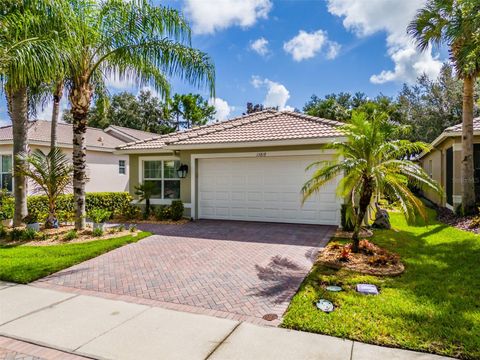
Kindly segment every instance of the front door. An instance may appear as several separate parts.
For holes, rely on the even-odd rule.
[[[445,191],[446,189],[446,199],[447,203],[453,206],[453,148],[451,147],[446,150],[446,186]]]

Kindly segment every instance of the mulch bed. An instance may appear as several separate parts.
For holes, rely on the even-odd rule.
[[[353,231],[346,231],[339,229],[337,229],[333,237],[335,238],[350,239],[351,239],[353,235]],[[361,229],[359,235],[360,238],[368,238],[373,236],[373,231],[372,231],[368,229]]]
[[[334,269],[340,269],[344,268],[364,274],[379,276],[394,276],[399,275],[404,272],[404,266],[401,262],[398,255],[389,252],[366,240],[361,240],[360,249],[359,253],[351,253],[351,244],[343,245],[334,242],[328,245],[318,256],[318,263]]]
[[[461,230],[472,232],[478,234],[480,233],[480,229],[478,226],[474,226],[473,221],[476,216],[459,216],[449,209],[445,208],[437,208],[437,219],[441,222],[451,226],[453,226]]]
[[[135,236],[141,231],[137,230],[131,231],[128,228],[120,231],[115,228],[111,228],[105,229],[103,236],[93,236],[91,227],[77,233],[77,237],[70,240],[66,240],[65,237],[69,231],[74,230],[74,225],[64,225],[54,229],[42,229],[36,239],[32,240],[24,240],[12,241],[8,239],[0,239],[0,245],[33,246],[47,246],[65,244],[83,243],[92,241],[112,239],[129,235]],[[45,238],[41,239],[41,234],[45,234]]]

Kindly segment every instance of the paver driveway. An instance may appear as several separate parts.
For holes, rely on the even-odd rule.
[[[143,228],[156,234],[137,243],[128,245],[54,274],[37,282],[37,286],[41,286],[86,293],[113,294],[115,298],[150,304],[158,303],[169,308],[257,322],[266,314],[275,314],[280,318],[286,309],[291,298],[310,269],[319,248],[323,247],[334,232],[334,227],[325,226],[202,220],[181,225],[144,225]]]

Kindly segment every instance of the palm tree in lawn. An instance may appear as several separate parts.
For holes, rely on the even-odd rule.
[[[58,147],[51,148],[48,154],[45,154],[39,149],[34,150],[31,154],[25,153],[19,155],[26,164],[23,170],[23,175],[31,179],[34,183],[36,192],[47,195],[49,213],[45,223],[45,228],[52,228],[57,219],[56,208],[56,202],[60,195],[64,194],[72,185],[73,166],[67,155]]]
[[[168,76],[176,76],[198,86],[207,85],[213,95],[214,87],[214,67],[208,56],[190,46],[190,27],[178,11],[154,5],[145,0],[134,0],[130,1],[116,0],[97,1],[93,0],[72,0],[68,2],[76,15],[71,30],[73,41],[71,45],[69,68],[67,74],[67,86],[71,108],[73,131],[73,160],[74,170],[73,189],[76,206],[76,229],[83,229],[85,225],[85,158],[86,154],[85,143],[85,135],[88,113],[94,93],[100,93],[108,76],[113,76],[134,81],[139,85],[150,84],[165,97],[169,92]]]
[[[446,44],[449,48],[451,60],[455,67],[457,74],[463,81],[462,145],[462,207],[465,215],[476,211],[475,202],[474,163],[473,154],[473,127],[474,93],[475,80],[480,75],[480,39],[479,35],[480,23],[480,2],[476,0],[428,0],[425,6],[419,10],[414,19],[408,27],[408,32],[415,40],[419,48],[424,51],[435,45]]]
[[[358,252],[359,246],[359,233],[369,207],[377,199],[383,196],[398,200],[401,209],[407,219],[411,221],[418,215],[426,219],[426,214],[423,204],[410,190],[409,185],[441,191],[437,183],[429,177],[419,165],[409,159],[412,155],[429,149],[429,145],[421,142],[411,142],[407,140],[392,140],[399,128],[390,122],[387,114],[376,111],[363,112],[359,111],[353,111],[351,121],[339,128],[347,138],[346,142],[334,142],[326,147],[337,150],[338,158],[335,162],[322,161],[311,164],[306,170],[314,169],[312,176],[304,185],[302,189],[304,201],[338,176],[344,175],[338,184],[337,193],[341,198],[348,199],[349,218],[353,221],[354,229],[352,239],[353,243],[352,252]]]
[[[61,20],[63,12],[62,8],[65,3],[61,0],[38,0],[10,1],[6,0],[1,2],[0,9],[0,70],[0,80],[4,88],[7,100],[7,105],[12,124],[14,142],[13,147],[14,192],[15,202],[14,225],[18,227],[27,213],[26,194],[26,181],[22,171],[25,165],[21,157],[16,156],[28,150],[27,128],[29,110],[35,107],[29,100],[33,88],[39,86],[42,82],[51,81],[55,72],[64,65],[64,61],[58,39],[61,34],[60,28],[65,26],[66,22]]]

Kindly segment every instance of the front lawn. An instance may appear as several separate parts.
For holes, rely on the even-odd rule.
[[[93,241],[82,243],[45,246],[16,246],[12,245],[4,246],[0,246],[0,280],[21,283],[28,283],[58,271],[102,254],[127,244],[135,242],[151,235],[149,232],[141,232],[134,235],[129,235],[111,239]]]
[[[400,277],[379,277],[362,275],[344,270],[335,270],[320,266],[315,266],[293,299],[283,321],[283,327],[347,338],[363,342],[435,353],[467,359],[480,359],[480,236],[433,221],[435,213],[431,210],[429,227],[409,226],[400,214],[391,213],[393,230],[376,230],[372,242],[400,255],[406,269]],[[355,292],[356,283],[374,283],[380,288],[380,296],[365,296]],[[316,309],[315,302],[321,298],[330,299],[336,306],[334,313],[326,314]],[[339,293],[331,293],[324,290],[325,284],[340,284],[347,290]]]

